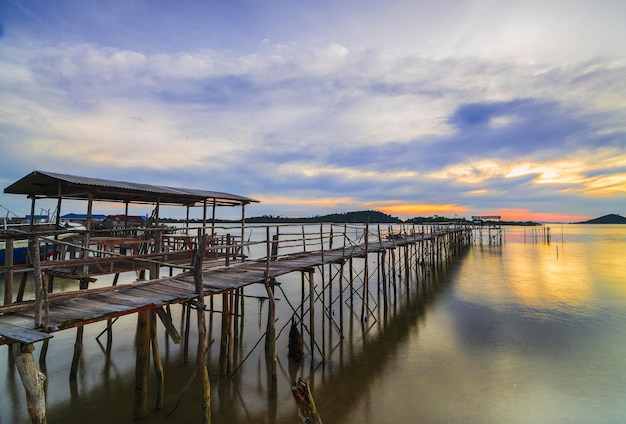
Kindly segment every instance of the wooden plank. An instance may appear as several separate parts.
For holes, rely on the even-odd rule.
[[[0,336],[16,341],[23,343],[28,344],[51,338],[53,337],[52,335],[27,328],[13,325],[8,323],[0,322]]]
[[[141,290],[148,291],[161,295],[167,294],[173,297],[179,297],[188,298],[193,295],[189,290],[185,290],[174,287],[169,287],[166,285],[161,284],[157,285],[154,285],[142,287]]]
[[[113,293],[101,294],[97,294],[88,298],[91,300],[119,305],[123,305],[129,308],[133,308],[142,307],[147,305],[152,302],[147,302],[147,298],[142,296],[131,296],[123,295],[114,291]]]
[[[127,311],[132,308],[122,305],[96,301],[86,297],[79,299],[73,299],[62,302],[60,306],[71,308],[89,313],[93,314],[95,313],[104,315],[113,312],[120,312]]]
[[[139,291],[145,293],[146,297],[151,297],[153,305],[161,305],[173,302],[180,299],[187,299],[187,297],[182,297],[173,295],[169,293],[164,293],[145,287],[147,288],[138,288]]]

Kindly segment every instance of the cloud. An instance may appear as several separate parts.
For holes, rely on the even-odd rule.
[[[506,7],[492,2],[460,2],[455,9],[430,2],[392,2],[384,7],[368,2],[354,11],[354,3],[326,3],[304,6],[269,4],[262,8],[249,5],[242,11],[229,4],[185,2],[173,9],[165,3],[139,2],[111,5],[111,11],[97,4],[63,1],[54,6],[39,1],[36,7],[15,2],[3,3],[5,35],[0,44],[0,139],[4,149],[0,164],[12,181],[37,168],[107,177],[113,170],[131,181],[143,177],[171,185],[259,194],[267,198],[309,199],[343,199],[335,205],[319,200],[319,207],[355,208],[388,202],[411,211],[414,205],[454,205],[469,211],[526,201],[545,211],[559,208],[557,202],[591,210],[615,205],[623,195],[626,118],[626,65],[623,45],[610,37],[610,28],[622,28],[616,18],[624,5],[612,2],[601,8],[585,3],[518,4]],[[579,25],[588,16],[602,17],[605,23],[587,22],[584,41]]]

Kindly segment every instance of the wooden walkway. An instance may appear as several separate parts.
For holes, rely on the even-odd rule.
[[[29,301],[0,307],[0,335],[5,337],[3,344],[18,340],[22,342],[30,342],[37,341],[37,335],[32,333],[41,331],[39,340],[49,337],[49,333],[138,312],[158,308],[170,304],[182,303],[197,297],[193,274],[189,271],[176,276],[107,287],[50,294],[46,329],[34,329],[35,317],[35,301]],[[270,279],[298,271],[303,271],[331,263],[337,263],[395,247],[429,240],[442,234],[419,234],[390,240],[380,241],[348,247],[283,256],[274,261],[261,260],[238,262],[233,262],[228,266],[215,267],[214,263],[206,263],[202,271],[204,295],[210,296],[266,281],[266,270]],[[455,229],[445,233],[449,234],[460,231]]]

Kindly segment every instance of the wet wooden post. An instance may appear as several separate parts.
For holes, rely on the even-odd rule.
[[[240,256],[242,262],[245,261],[244,250],[243,245],[244,247],[245,227],[245,203],[241,203],[241,236],[239,252]]]
[[[314,269],[309,269],[308,274],[309,272],[309,318],[310,338],[311,360],[311,369],[314,369],[314,360],[315,338],[315,300],[314,277]]]
[[[150,366],[150,311],[142,311],[137,313],[136,346],[136,360],[135,377],[134,400],[134,406],[133,419],[139,419],[147,416],[148,394],[148,378]]]
[[[30,235],[28,243],[28,249],[32,259],[35,288],[35,307],[34,316],[35,320],[34,325],[36,327],[42,327],[44,319],[43,313],[44,303],[44,298],[47,292],[44,287],[41,274],[41,270],[39,254],[39,238],[35,235]]]
[[[184,310],[183,311],[184,320],[183,353],[183,362],[186,363],[188,362],[189,342],[190,330],[191,308],[189,303],[183,303]]]
[[[365,249],[364,258],[365,260],[364,265],[363,288],[363,292],[361,314],[361,321],[367,321],[367,317],[366,312],[369,308],[369,296],[368,279],[369,275],[368,260],[369,248],[368,244],[369,232],[369,218],[366,223],[365,230],[364,238],[365,242]]]
[[[235,306],[235,298],[234,291],[230,291],[228,294],[229,303],[228,312],[229,310],[228,319],[228,333],[227,356],[227,374],[230,374],[233,368],[234,335],[233,337],[234,330],[233,313]]]
[[[18,343],[14,343],[11,350],[13,354],[14,362],[19,374],[25,390],[29,414],[31,423],[38,424],[43,424],[47,423],[45,394],[45,374],[38,370],[32,353],[34,349],[33,344]]]
[[[12,303],[13,294],[12,293],[12,289],[14,278],[13,260],[14,250],[14,239],[7,239],[5,243],[5,263],[6,269],[4,275],[4,305],[8,305]]]
[[[111,351],[113,339],[113,332],[112,330],[113,320],[109,319],[107,321],[107,339],[106,352],[108,353]],[[120,273],[116,273],[113,281],[112,286],[116,286],[119,279],[119,277]]]
[[[396,268],[395,247],[392,247],[390,250],[392,275],[392,279],[394,291],[394,294],[396,291],[397,284],[396,275],[397,277]]]
[[[83,340],[84,326],[79,326],[77,329],[75,342],[74,347],[74,352],[69,375],[70,381],[74,381],[77,377],[78,369],[83,348]],[[88,278],[82,278],[79,283],[79,289],[84,290],[88,288],[89,280]]]
[[[229,293],[222,293],[222,314],[221,327],[220,344],[219,367],[219,371],[220,375],[228,375],[228,356],[229,334],[230,334],[229,327],[230,304],[229,297]]]
[[[157,393],[156,400],[156,409],[158,410],[162,409],[164,400],[164,371],[160,355],[158,344],[158,340],[156,314],[156,310],[149,310],[149,328],[150,342],[152,350],[153,363],[155,372]],[[152,263],[150,267],[150,272],[149,276],[150,280],[159,278],[160,273],[159,264]],[[157,230],[155,234],[155,253],[161,253],[161,232]]]
[[[387,297],[387,288],[386,269],[385,265],[386,257],[386,249],[383,249],[380,254],[380,270],[382,278],[383,300],[383,313],[386,318],[387,312],[387,306],[388,302]]]
[[[27,272],[23,272],[21,276],[20,283],[16,299],[16,302],[20,302],[23,300],[28,274]],[[34,225],[34,216],[35,212],[36,198],[33,196],[31,199],[30,224],[30,231],[32,234],[35,230]],[[27,266],[32,264],[32,254],[29,248],[25,265]],[[39,253],[39,249],[37,249],[37,253]]]
[[[302,271],[300,272],[301,278],[301,292],[300,313],[300,333],[304,335],[304,313],[305,291],[305,273],[306,272]]]
[[[353,290],[354,274],[353,262],[353,258],[352,254],[349,258],[349,278],[350,298],[350,309],[353,310],[353,296],[354,288]]]
[[[321,325],[322,329],[322,356],[326,358],[326,312],[325,284],[324,261],[324,252],[323,225],[321,222],[319,227],[320,233],[321,262],[320,271],[321,269],[321,295],[322,321]]]
[[[276,319],[276,303],[274,295],[274,279],[270,278],[269,268],[271,244],[270,237],[270,229],[268,225],[266,228],[266,268],[264,277],[266,289],[268,297],[268,321],[266,339],[266,356],[269,363],[269,376],[270,398],[275,398],[278,392],[277,387],[277,365],[276,342],[276,329],[275,325]]]
[[[410,245],[408,244],[407,243],[404,247],[404,261],[405,273],[406,289],[409,290],[410,274],[410,256],[409,249]]]
[[[344,266],[345,261],[342,257],[341,263],[340,261],[339,280],[338,284],[339,290],[339,309],[340,331],[343,336],[344,324],[344,313],[343,308],[344,304],[343,295],[343,288]]]
[[[276,316],[276,303],[274,295],[273,281],[269,279],[266,283],[266,289],[269,301],[268,304],[268,326],[267,339],[269,342],[269,348],[266,352],[269,365],[270,390],[269,394],[271,398],[276,397],[278,392],[277,385],[277,365],[276,342],[276,330],[275,326]]]
[[[210,381],[208,371],[206,364],[206,343],[207,343],[204,305],[204,295],[202,271],[202,266],[204,253],[206,242],[206,237],[203,233],[198,240],[198,247],[195,258],[193,272],[198,304],[197,310],[198,330],[198,342],[196,360],[196,366],[198,370],[202,386],[201,409],[202,423],[206,424],[211,422]]]
[[[150,310],[150,339],[152,351],[153,363],[155,372],[157,393],[156,400],[156,409],[158,410],[162,409],[164,400],[164,389],[165,385],[164,378],[164,370],[160,355],[158,343],[157,325],[156,316],[156,310]]]
[[[416,280],[416,285],[419,286],[419,250],[416,229],[415,231],[415,226],[413,223],[413,229],[412,227],[413,235],[413,244],[414,264]]]

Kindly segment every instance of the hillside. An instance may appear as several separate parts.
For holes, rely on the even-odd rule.
[[[397,218],[378,211],[368,210],[370,211],[361,211],[342,213],[336,213],[327,215],[304,218],[291,218],[280,216],[262,216],[246,218],[246,223],[334,223],[348,223],[353,222],[364,223],[368,221],[371,223],[397,223],[402,222]]]
[[[578,222],[581,224],[626,224],[626,218],[620,215],[616,214],[610,214],[583,222]]]

